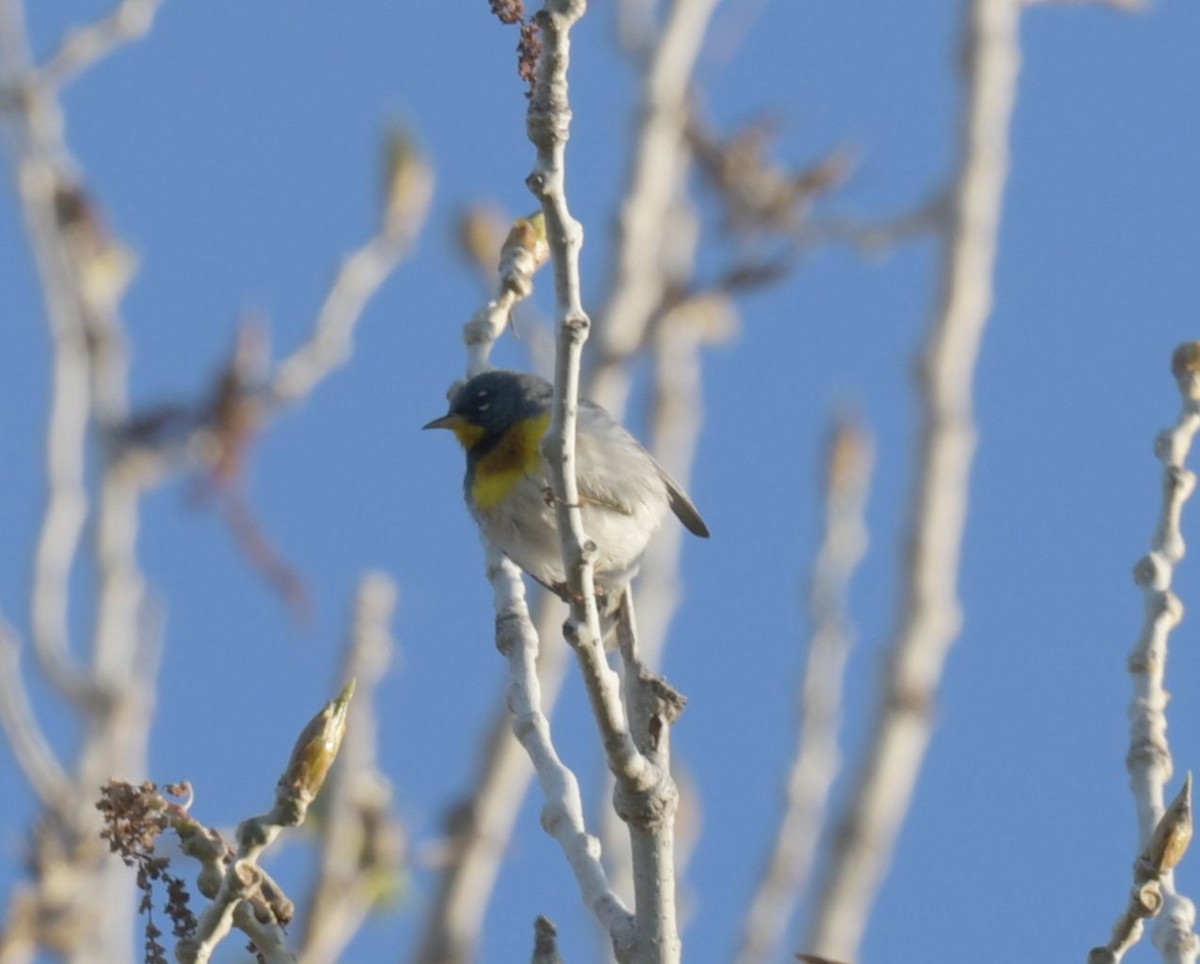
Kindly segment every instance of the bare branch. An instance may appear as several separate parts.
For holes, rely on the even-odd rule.
[[[282,928],[292,917],[292,905],[257,863],[262,854],[286,828],[301,826],[341,747],[354,688],[352,680],[335,699],[328,702],[300,733],[288,763],[277,784],[274,807],[265,814],[242,821],[237,830],[237,851],[228,861],[219,850],[206,863],[199,882],[200,891],[211,898],[211,903],[199,917],[194,936],[179,942],[177,949],[179,964],[206,964],[216,947],[235,926],[247,933],[270,964],[291,964],[296,960],[286,949],[286,936]],[[221,861],[225,864],[214,893],[212,874]],[[187,839],[183,840],[185,852],[189,852]]]
[[[634,939],[634,919],[619,897],[611,890],[599,858],[599,841],[586,831],[578,781],[557,755],[550,735],[550,723],[541,708],[541,692],[536,670],[538,640],[529,617],[520,570],[497,550],[488,545],[488,576],[493,588],[496,611],[497,647],[508,662],[510,680],[506,696],[514,733],[529,756],[537,773],[544,800],[541,819],[542,827],[558,841],[576,877],[585,903],[611,937],[618,960],[629,961]]]
[[[450,858],[439,879],[437,893],[423,925],[423,933],[412,960],[420,962],[464,962],[474,960],[483,919],[502,860],[530,780],[534,773],[529,754],[512,736],[514,720],[504,697],[497,702],[481,742],[476,771],[466,798],[451,808],[448,823]],[[539,679],[539,711],[548,716],[560,692],[569,662],[569,648],[560,644],[540,650],[535,661]],[[553,638],[561,631],[563,603],[554,595],[541,592],[534,617],[537,639]]]
[[[563,964],[563,959],[557,948],[557,931],[553,923],[547,917],[539,916],[535,922],[535,945],[530,964]]]
[[[542,443],[554,492],[558,531],[562,540],[565,574],[572,601],[567,640],[575,648],[610,766],[619,779],[643,788],[655,782],[630,735],[620,699],[618,679],[605,660],[594,583],[595,546],[583,529],[576,469],[576,426],[582,353],[591,323],[582,307],[577,259],[583,242],[583,229],[569,213],[565,195],[565,149],[570,118],[566,76],[569,59],[569,30],[586,9],[583,0],[550,0],[536,18],[546,41],[528,114],[529,135],[537,149],[537,161],[527,183],[541,202],[554,266],[558,339],[551,424]]]
[[[558,343],[551,424],[542,443],[553,488],[571,611],[564,631],[575,651],[608,761],[618,785],[616,808],[629,826],[636,898],[634,958],[640,961],[678,962],[681,952],[676,920],[672,822],[679,798],[669,772],[669,724],[675,717],[652,698],[657,688],[632,676],[634,667],[626,661],[626,704],[622,706],[618,679],[605,660],[594,583],[595,545],[584,532],[576,468],[576,430],[582,351],[591,324],[582,307],[578,260],[583,241],[582,228],[569,213],[565,192],[565,149],[570,117],[566,77],[569,60],[569,30],[585,9],[581,0],[549,0],[537,18],[545,43],[528,115],[529,133],[539,156],[527,183],[542,203],[555,272]],[[632,634],[632,605],[628,589],[622,595],[622,608]]]
[[[389,664],[395,645],[389,630],[398,592],[392,579],[379,571],[365,574],[359,585],[341,676],[343,681],[358,681],[338,762],[324,789],[324,819],[321,824],[320,866],[312,890],[300,960],[304,964],[332,964],[342,958],[347,946],[385,890],[387,881],[396,877],[404,852],[404,838],[391,813],[392,789],[386,777],[378,769],[375,744],[378,724],[373,695]]]
[[[345,259],[318,313],[311,338],[280,364],[270,386],[269,397],[274,404],[294,403],[312,392],[318,383],[348,360],[355,328],[366,304],[412,247],[424,221],[433,190],[433,173],[427,162],[407,136],[397,132],[390,137],[387,147],[387,167],[382,223],[378,232],[364,245]]]
[[[688,151],[682,132],[687,117],[686,91],[715,0],[675,0],[661,37],[644,69],[641,117],[636,135],[630,187],[622,216],[623,229],[618,244],[618,274],[604,318],[614,315],[614,306],[626,301],[621,288],[640,285],[646,276],[653,285],[659,269],[650,270],[643,258],[647,250],[669,246],[677,261],[694,246],[683,235],[695,235],[678,217],[666,215],[677,203],[677,187],[687,179],[671,172],[686,170]],[[459,960],[470,957],[504,847],[510,834],[531,771],[508,739],[509,712],[502,703],[497,708],[483,743],[480,765],[468,801],[459,810],[466,822],[454,842],[454,857],[442,877],[434,912],[429,915],[416,960]],[[468,376],[484,370],[492,342],[503,331],[514,303],[527,296],[533,269],[546,259],[544,221],[539,218],[540,246],[537,257],[510,239],[507,255],[501,258],[501,285],[496,297],[469,322],[466,337],[471,353]],[[629,361],[608,348],[607,322],[596,325],[600,351],[613,360],[588,369],[586,394],[619,418],[625,404],[625,387],[617,371]],[[567,664],[564,647],[550,647],[538,658],[543,712],[550,713],[560,690]],[[558,599],[543,594],[535,620],[540,637],[556,633],[561,622]],[[652,315],[647,312],[638,322],[638,333],[625,336],[628,344],[641,345]],[[648,576],[656,566],[649,556],[670,536],[664,531],[650,547],[643,569]],[[654,639],[661,609],[649,600],[650,640]],[[669,142],[685,156],[677,163],[669,161],[662,148]],[[631,301],[657,308],[656,294],[644,299],[630,292]],[[533,266],[514,274],[514,257]],[[664,238],[654,243],[652,235],[665,231]],[[618,312],[631,325],[625,309]]]
[[[70,797],[72,783],[39,726],[23,682],[20,667],[20,644],[15,633],[0,615],[0,720],[16,759],[32,788],[46,809],[58,809]]]
[[[676,223],[669,215],[687,175],[691,157],[686,138],[689,84],[717,0],[672,0],[662,32],[648,61],[641,95],[640,116],[630,177],[618,220],[614,276],[608,286],[609,297],[599,316],[590,397],[619,417],[624,407],[629,384],[623,366],[642,344],[649,321],[665,299],[667,282],[673,275],[669,262],[678,239],[669,237]]]
[[[162,0],[121,0],[110,13],[94,23],[70,31],[58,49],[35,74],[35,83],[61,88],[122,46],[141,38],[150,30]]]
[[[1184,503],[1195,489],[1196,475],[1184,466],[1195,436],[1200,427],[1200,342],[1178,346],[1171,361],[1181,398],[1181,410],[1176,426],[1159,434],[1154,451],[1163,464],[1163,495],[1159,518],[1147,554],[1134,567],[1134,578],[1144,597],[1144,623],[1128,663],[1133,685],[1133,698],[1130,708],[1130,749],[1126,761],[1138,817],[1140,847],[1148,847],[1164,813],[1164,787],[1172,776],[1173,764],[1167,739],[1165,710],[1168,697],[1164,686],[1168,635],[1182,617],[1182,605],[1171,589],[1175,567],[1184,556],[1185,545],[1179,526]],[[1168,871],[1162,878],[1163,911],[1154,930],[1154,942],[1167,961],[1194,961],[1200,951],[1200,943],[1194,934],[1195,910],[1191,901],[1175,893],[1173,875]]]
[[[1130,893],[1128,906],[1114,925],[1109,944],[1091,949],[1088,956],[1088,964],[1119,964],[1128,950],[1141,938],[1144,929],[1142,921],[1161,912],[1167,898],[1164,888],[1164,879],[1180,861],[1192,839],[1193,828],[1192,809],[1192,777],[1189,771],[1180,792],[1164,812],[1150,838],[1143,847],[1134,865],[1134,885]],[[1184,960],[1192,958],[1168,955],[1167,960]],[[1183,942],[1176,942],[1179,948]]]
[[[815,562],[809,592],[809,612],[813,627],[800,695],[798,739],[795,758],[786,784],[783,814],[756,893],[745,920],[737,960],[744,963],[771,961],[813,866],[830,791],[841,767],[838,740],[845,666],[853,640],[845,606],[849,584],[868,547],[864,514],[873,461],[873,443],[868,433],[856,421],[844,417],[836,422],[827,450],[824,478],[825,502],[825,534]]]
[[[960,159],[944,250],[940,307],[928,336],[922,364],[922,433],[908,547],[903,608],[890,652],[885,689],[869,741],[870,750],[853,781],[849,808],[840,821],[837,847],[821,885],[806,947],[819,956],[855,960],[875,894],[885,873],[898,832],[908,808],[933,725],[931,707],[947,652],[957,636],[960,620],[956,586],[974,444],[971,404],[972,381],[982,333],[991,309],[994,263],[1004,184],[1008,167],[1008,139],[1020,57],[1018,31],[1020,0],[973,0],[966,24],[966,87],[961,128]]]

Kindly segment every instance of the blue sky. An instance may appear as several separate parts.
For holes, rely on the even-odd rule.
[[[510,31],[483,4],[186,4],[168,0],[149,39],[112,57],[68,90],[68,138],[117,233],[141,255],[141,271],[124,304],[134,350],[133,397],[142,404],[196,395],[226,355],[241,311],[269,312],[277,354],[302,341],[339,258],[374,230],[378,133],[391,118],[411,124],[437,169],[436,199],[418,250],[365,311],[352,364],[270,428],[253,454],[248,494],[263,526],[315,590],[316,618],[301,631],[242,558],[218,518],[188,505],[186,480],[159,489],[145,501],[142,560],[169,617],[150,775],[195,783],[200,817],[223,825],[264,808],[297,729],[330,692],[353,584],[366,567],[389,571],[402,587],[395,629],[402,655],[381,690],[381,756],[416,844],[436,838],[443,809],[466,787],[478,735],[504,684],[477,541],[460,498],[461,455],[448,438],[420,433],[464,365],[459,328],[480,302],[481,288],[453,251],[453,221],[464,204],[486,199],[517,215],[535,206],[522,183],[532,164]],[[976,378],[979,435],[961,577],[965,627],[949,662],[930,754],[864,949],[864,961],[1079,960],[1106,936],[1127,892],[1136,830],[1124,767],[1130,687],[1124,664],[1142,618],[1130,573],[1155,523],[1160,486],[1152,439],[1179,409],[1168,365],[1175,344],[1196,337],[1200,290],[1200,8],[1163,0],[1138,17],[1070,4],[1028,11],[994,306]],[[869,512],[872,548],[851,593],[859,643],[848,671],[847,754],[859,750],[878,681],[879,654],[894,624],[915,438],[912,365],[936,298],[937,249],[925,240],[872,260],[840,248],[816,253],[786,282],[744,298],[739,339],[705,356],[707,418],[691,487],[714,538],[685,546],[686,595],[666,656],[666,673],[690,698],[673,743],[699,785],[705,832],[687,877],[695,914],[684,936],[688,960],[725,961],[768,838],[793,737],[794,697],[807,632],[799,594],[820,534],[819,454],[832,406],[851,398],[870,422],[879,447]],[[830,211],[867,219],[906,211],[943,183],[954,157],[958,4],[726,0],[717,11],[716,36],[750,30],[732,52],[710,43],[698,74],[708,114],[725,129],[767,113],[783,120],[776,155],[796,164],[849,144],[861,163]],[[11,189],[0,199],[0,450],[7,497],[0,501],[0,605],[22,631],[41,494],[40,440],[48,395],[45,327]],[[634,111],[634,72],[616,53],[611,4],[596,2],[576,31],[567,190],[587,233],[582,269],[590,308],[602,302]],[[584,959],[595,944],[568,870],[528,802],[504,868],[482,946],[486,962],[526,958],[533,917],[543,912],[559,923],[569,959]],[[1189,616],[1172,637],[1170,735],[1180,773],[1200,760],[1197,629]],[[405,904],[368,927],[349,960],[394,959],[411,940],[430,894],[430,875],[418,871]],[[602,770],[577,680],[570,683],[555,721],[561,749],[595,804]],[[36,47],[45,54],[67,24],[99,15],[105,3],[30,4]],[[9,793],[0,804],[4,848],[15,854],[31,803]],[[37,681],[32,685],[49,730],[67,747],[77,738]],[[1200,595],[1191,558],[1176,573],[1185,609]],[[1184,892],[1200,893],[1200,874],[1188,860],[1177,875]],[[508,340],[496,361],[525,366],[524,349]],[[0,785],[16,779],[11,757],[0,753]],[[0,865],[0,894],[12,884],[14,859]],[[82,640],[89,615],[80,601],[72,625]],[[553,308],[546,280],[536,303]]]

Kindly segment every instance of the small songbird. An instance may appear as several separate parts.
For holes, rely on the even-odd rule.
[[[494,369],[466,381],[453,396],[448,413],[423,427],[451,429],[466,452],[465,498],[470,511],[491,541],[528,574],[563,598],[568,597],[549,471],[539,446],[550,424],[553,388],[545,379],[529,374]],[[710,534],[694,503],[660,464],[602,407],[586,400],[579,401],[576,435],[576,470],[584,531],[596,545],[595,584],[602,603],[614,608],[637,569],[638,561],[669,507],[688,530],[703,538]]]

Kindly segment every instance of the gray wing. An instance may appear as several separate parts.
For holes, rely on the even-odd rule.
[[[710,533],[697,508],[688,495],[669,473],[651,456],[654,466],[667,489],[670,508],[682,524],[693,534],[702,538],[708,538]]]
[[[707,538],[710,533],[697,508],[679,484],[627,430],[613,419],[606,410],[584,399],[580,406],[580,414],[598,428],[603,425],[606,451],[597,460],[600,464],[587,480],[580,478],[580,496],[590,502],[626,514],[633,514],[627,496],[635,494],[627,489],[631,479],[647,476],[643,469],[651,469],[665,486],[669,507],[684,526],[696,536]],[[629,461],[641,463],[642,472],[629,465]]]

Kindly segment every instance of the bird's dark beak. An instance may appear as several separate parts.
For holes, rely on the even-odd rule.
[[[453,430],[464,422],[460,415],[450,413],[446,414],[429,422],[422,427],[423,430],[434,429],[446,429]]]

